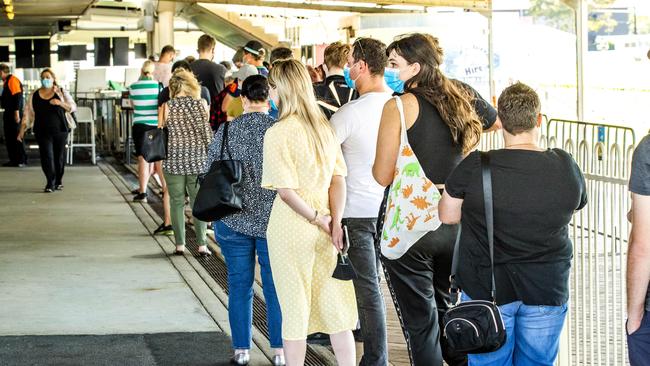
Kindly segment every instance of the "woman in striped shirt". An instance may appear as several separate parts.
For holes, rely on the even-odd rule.
[[[134,110],[132,133],[136,155],[138,158],[138,167],[139,189],[134,195],[133,202],[147,202],[147,184],[150,177],[154,173],[158,174],[165,193],[166,186],[162,170],[162,161],[151,163],[146,162],[142,155],[142,141],[145,134],[148,130],[157,128],[158,122],[158,98],[161,88],[160,83],[154,80],[152,76],[155,68],[155,63],[147,59],[142,66],[140,79],[130,86],[130,97]],[[164,221],[155,232],[156,234],[161,233],[171,235],[172,231],[169,210],[165,210]]]

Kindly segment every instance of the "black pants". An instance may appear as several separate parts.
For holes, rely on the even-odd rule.
[[[454,353],[447,348],[445,340],[440,331],[443,327],[440,323],[444,312],[450,307],[449,292],[450,285],[449,278],[456,235],[458,229],[457,225],[443,225],[439,229],[427,234],[417,242],[400,259],[392,260],[381,257],[386,273],[387,280],[402,326],[409,350],[412,364],[418,366],[441,366],[443,358],[450,366],[467,365],[467,355]]]
[[[3,117],[4,133],[9,160],[13,164],[25,164],[27,160],[24,143],[17,140],[20,128],[20,124],[15,122],[15,116],[13,111],[5,111]]]
[[[68,131],[63,133],[49,134],[36,134],[36,139],[38,143],[42,169],[46,178],[46,188],[50,188],[54,189],[56,185],[62,184],[62,178],[64,173],[65,161],[65,148],[68,135]]]

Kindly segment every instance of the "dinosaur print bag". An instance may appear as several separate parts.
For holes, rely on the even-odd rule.
[[[408,141],[402,102],[399,96],[395,98],[401,121],[400,144],[395,170],[395,176],[388,195],[380,244],[382,255],[388,259],[398,259],[414,244],[427,233],[436,230],[441,224],[438,214],[438,203],[441,197],[440,193],[433,183],[425,175],[423,170]]]

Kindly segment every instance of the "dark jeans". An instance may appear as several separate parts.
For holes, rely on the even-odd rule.
[[[379,259],[374,246],[374,236],[376,232],[376,218],[345,218],[342,222],[348,229],[350,248],[348,252],[349,258],[357,273],[358,278],[353,280],[363,341],[363,354],[359,366],[373,365],[386,366],[388,361],[386,326],[386,316],[384,299],[379,285],[380,279],[378,270],[380,266]]]
[[[41,166],[46,178],[46,188],[50,188],[54,189],[56,185],[62,184],[62,178],[64,174],[66,142],[68,136],[68,132],[62,132],[64,133],[50,134],[36,134],[36,139],[38,143],[41,163]]]
[[[466,354],[457,354],[448,349],[445,340],[440,333],[442,316],[450,306],[449,292],[450,284],[449,280],[454,244],[458,228],[457,225],[443,225],[439,229],[427,234],[418,241],[400,259],[392,260],[381,257],[385,269],[387,282],[396,306],[413,365],[441,366],[443,358],[451,366],[468,364]]]
[[[16,123],[14,117],[14,112],[10,111],[5,111],[3,117],[4,133],[8,155],[10,162],[17,165],[26,163],[27,159],[24,144],[24,142],[17,141],[18,134],[20,129],[20,124]]]
[[[628,348],[630,364],[632,366],[650,366],[650,311],[645,311],[640,328],[631,334],[627,335]]]

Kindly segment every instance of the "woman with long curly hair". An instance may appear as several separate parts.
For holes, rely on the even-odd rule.
[[[467,154],[477,146],[483,129],[490,129],[496,120],[496,111],[469,86],[461,82],[447,78],[440,69],[443,53],[437,38],[427,34],[411,34],[396,40],[387,47],[388,67],[399,70],[399,78],[405,82],[404,95],[389,100],[384,107],[379,132],[373,174],[379,184],[386,186],[396,183],[391,189],[402,194],[399,185],[403,175],[423,177],[424,192],[433,192],[431,184],[441,192],[448,176]],[[405,237],[395,237],[389,251],[400,254],[386,256],[387,252],[383,246],[381,256],[395,305],[398,310],[412,363],[416,365],[442,365],[443,356],[449,365],[463,365],[467,357],[447,351],[444,342],[441,347],[439,319],[450,305],[448,292],[454,243],[458,226],[441,224],[436,230],[422,233],[421,237],[410,241]],[[403,171],[396,170],[399,153],[417,157],[415,164]],[[393,213],[398,212],[397,223],[416,222],[418,214],[398,208]],[[400,151],[401,143],[410,147],[405,151]],[[385,202],[380,213],[380,218],[386,211]],[[426,220],[425,215],[419,214],[422,221]],[[401,187],[406,191],[415,187]]]

